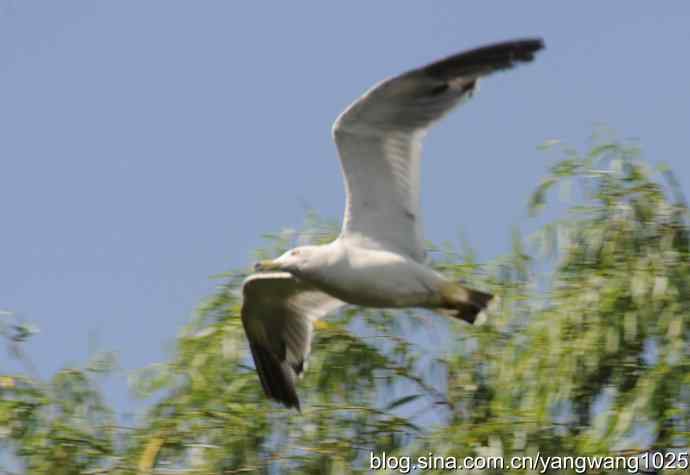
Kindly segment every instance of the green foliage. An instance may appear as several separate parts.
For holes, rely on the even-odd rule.
[[[117,428],[113,415],[103,404],[95,381],[114,364],[108,356],[99,358],[84,369],[63,369],[48,384],[26,374],[0,376],[0,444],[13,452],[28,473],[305,473],[368,473],[369,452],[412,456],[523,455],[595,455],[630,454],[651,448],[687,447],[690,428],[690,270],[688,210],[673,174],[663,166],[654,171],[640,159],[637,146],[608,139],[582,154],[566,146],[529,201],[533,215],[545,209],[554,188],[572,200],[564,216],[550,222],[526,240],[515,230],[512,253],[482,266],[467,247],[460,252],[449,246],[434,248],[435,266],[444,273],[495,293],[498,297],[484,325],[472,327],[420,311],[379,311],[349,308],[329,318],[318,329],[309,368],[299,388],[303,401],[303,414],[283,409],[265,399],[252,366],[239,316],[242,272],[230,273],[177,340],[176,350],[171,360],[142,370],[132,377],[132,388],[142,396],[156,396],[155,402],[134,429]],[[272,244],[257,257],[273,256],[298,243],[329,241],[338,230],[310,213],[305,229],[269,236]],[[10,345],[20,345],[34,330],[7,324],[2,331]]]
[[[105,357],[100,359],[85,369],[65,369],[57,373],[48,384],[24,375],[0,377],[0,447],[9,447],[22,462],[27,473],[49,473],[58,475],[81,474],[96,468],[101,468],[115,458],[116,426],[112,412],[104,404],[96,382],[98,372],[102,371]]]

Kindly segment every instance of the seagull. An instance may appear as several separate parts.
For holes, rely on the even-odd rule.
[[[507,70],[520,63],[531,62],[544,44],[540,38],[527,38],[487,45],[457,54],[378,83],[347,108],[335,121],[332,132],[338,151],[345,183],[346,203],[341,234],[329,244],[295,247],[274,260],[260,261],[255,266],[255,272],[244,280],[241,318],[258,375],[265,395],[289,408],[301,409],[295,383],[303,374],[310,351],[315,322],[347,304],[378,308],[425,308],[472,323],[494,297],[489,293],[468,288],[443,276],[428,265],[424,248],[419,198],[421,149],[423,138],[430,127],[477,90],[479,79],[496,71]]]

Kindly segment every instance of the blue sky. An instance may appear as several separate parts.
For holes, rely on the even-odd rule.
[[[462,49],[512,37],[543,36],[548,47],[535,63],[484,81],[476,98],[442,123],[428,136],[423,169],[423,206],[428,237],[434,241],[457,240],[460,229],[484,260],[508,251],[512,226],[528,226],[525,199],[544,173],[550,158],[535,149],[543,141],[554,138],[583,145],[597,122],[607,123],[623,137],[639,137],[647,159],[670,163],[686,191],[690,190],[690,65],[690,4],[686,2],[436,2],[361,1],[339,2],[119,1],[115,2],[0,0],[0,309],[10,310],[41,327],[28,349],[44,377],[66,364],[84,362],[95,349],[118,351],[122,371],[108,387],[109,397],[119,408],[129,407],[126,372],[162,359],[197,304],[216,284],[208,276],[248,265],[264,234],[301,224],[307,205],[326,217],[339,218],[343,207],[343,186],[329,127],[340,111],[376,81]],[[0,373],[13,367],[2,357]]]

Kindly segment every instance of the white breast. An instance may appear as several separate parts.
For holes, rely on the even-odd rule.
[[[427,306],[437,299],[437,290],[445,279],[433,270],[405,256],[387,251],[369,249],[351,246],[344,243],[345,248],[337,260],[327,267],[322,269],[312,282],[326,292],[350,304],[374,307],[406,307]]]

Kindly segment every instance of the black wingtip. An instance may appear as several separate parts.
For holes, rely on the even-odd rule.
[[[462,75],[482,75],[498,70],[509,69],[519,63],[531,62],[538,51],[546,48],[543,38],[530,38],[516,39],[482,46],[451,56],[431,64],[424,69],[426,73],[439,79],[447,80]]]
[[[526,38],[510,40],[486,45],[478,47],[460,54],[463,56],[471,57],[491,59],[498,61],[515,62],[529,62],[533,60],[535,53],[545,48],[545,44],[542,38],[535,37],[533,38]]]
[[[299,400],[295,386],[295,375],[294,371],[286,361],[279,361],[274,354],[257,344],[250,343],[250,348],[258,375],[265,395],[269,398],[279,402],[288,408],[294,408],[301,413],[301,409]]]

